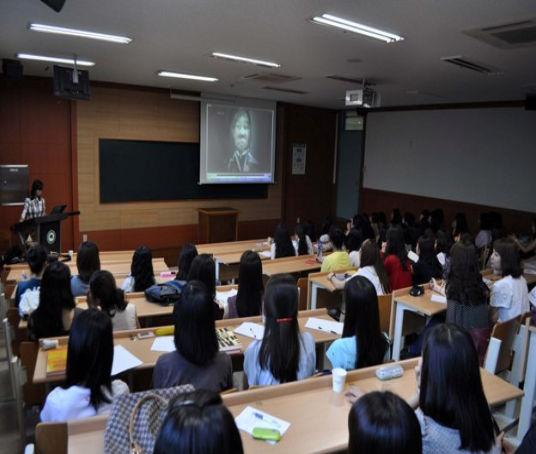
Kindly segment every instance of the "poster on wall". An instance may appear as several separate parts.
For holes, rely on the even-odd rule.
[[[306,157],[306,144],[293,144],[292,173],[294,175],[305,175]]]

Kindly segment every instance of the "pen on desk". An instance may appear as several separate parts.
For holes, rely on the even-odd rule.
[[[336,335],[337,333],[335,331],[331,330],[329,330],[329,332]],[[320,330],[327,331],[325,330],[321,327],[320,326],[316,329]]]
[[[281,427],[280,423],[279,423],[273,419],[262,414],[257,412],[254,412],[254,416],[259,419],[274,425],[277,427]]]
[[[249,328],[254,339],[258,339],[257,338],[251,327],[249,327]]]

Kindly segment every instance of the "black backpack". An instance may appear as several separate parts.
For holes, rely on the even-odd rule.
[[[146,299],[150,302],[159,304],[163,306],[173,305],[180,300],[182,290],[187,283],[183,281],[172,280],[165,283],[151,286],[145,290]]]

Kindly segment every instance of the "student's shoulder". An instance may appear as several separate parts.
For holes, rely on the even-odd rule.
[[[130,391],[128,386],[124,381],[117,379],[112,382],[112,396],[115,397],[126,394],[128,394]]]

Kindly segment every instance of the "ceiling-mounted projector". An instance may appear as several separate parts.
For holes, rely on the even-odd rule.
[[[370,87],[366,87],[359,90],[350,90],[346,92],[345,101],[345,105],[348,106],[361,107],[370,108],[375,106],[377,99],[377,94]]]

